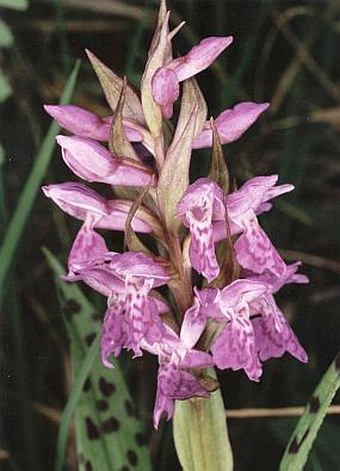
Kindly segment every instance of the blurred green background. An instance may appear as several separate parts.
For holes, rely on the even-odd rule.
[[[202,37],[214,35],[234,35],[234,43],[211,68],[197,77],[213,116],[241,101],[271,101],[271,108],[240,141],[224,147],[225,156],[232,175],[239,183],[253,175],[279,174],[281,182],[293,182],[295,191],[277,202],[273,211],[260,219],[287,261],[303,260],[303,270],[310,278],[310,285],[285,287],[278,297],[278,301],[308,353],[311,360],[306,366],[287,356],[266,363],[261,383],[250,383],[243,373],[225,372],[219,375],[227,409],[303,406],[339,348],[340,249],[340,116],[339,57],[340,3],[336,0],[295,1],[285,0],[173,0],[168,2],[174,26],[184,19],[188,23],[174,41],[174,55],[182,55]],[[38,156],[50,122],[42,107],[44,103],[57,103],[77,58],[82,61],[72,102],[105,116],[110,112],[83,50],[89,48],[119,75],[125,75],[138,87],[152,34],[157,5],[155,1],[75,0],[31,0],[28,5],[22,0],[0,0],[0,236],[4,238],[25,184]],[[65,267],[69,247],[80,224],[64,215],[35,187],[40,186],[39,175],[24,194],[24,207],[11,248],[2,247],[0,268],[9,250],[14,250],[7,269],[3,266],[0,290],[1,417],[0,428],[0,469],[38,471],[54,469],[58,428],[70,387],[70,361],[69,344],[53,274],[41,249],[45,245]],[[275,470],[298,418],[297,417],[229,418],[229,429],[235,453],[235,471]],[[163,424],[158,432],[152,430],[151,419],[156,383],[156,361],[148,357],[134,362],[124,355],[120,363],[137,408],[155,471],[175,471],[180,469],[171,439],[171,423]],[[329,415],[324,422],[306,466],[307,470],[340,470],[340,423],[338,415]],[[57,150],[45,169],[40,165],[42,183],[70,181],[75,178],[62,162]],[[192,177],[205,174],[209,164],[209,153],[201,150],[192,163]],[[74,438],[70,440],[66,470],[87,469],[76,462]],[[83,289],[100,314],[105,311],[104,300]],[[130,469],[144,469],[132,463]]]

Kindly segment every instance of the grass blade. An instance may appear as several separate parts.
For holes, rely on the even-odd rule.
[[[93,366],[95,358],[98,354],[99,348],[100,334],[98,333],[94,341],[88,351],[74,380],[73,386],[66,405],[64,409],[62,419],[60,425],[57,443],[57,452],[56,465],[55,467],[56,471],[62,471],[65,455],[69,432],[72,419],[80,398],[86,380]]]
[[[42,144],[19,198],[16,208],[9,224],[8,229],[0,249],[0,293],[2,293],[6,277],[28,218],[38,191],[42,181],[48,168],[55,144],[55,137],[58,133],[59,127],[56,123],[52,123]],[[67,81],[60,103],[64,104],[69,102],[73,94],[80,65],[80,61],[77,61]]]
[[[340,352],[324,375],[321,381],[315,390],[309,401],[304,413],[300,419],[287,446],[280,464],[280,471],[301,471],[306,463],[308,456],[319,429],[325,417],[328,408],[337,390],[340,386]]]
[[[16,10],[26,10],[28,7],[28,1],[26,0],[0,0],[0,7],[4,7]]]

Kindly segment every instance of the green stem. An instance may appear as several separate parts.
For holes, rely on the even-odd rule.
[[[181,465],[184,471],[204,471],[208,470],[219,471],[232,471],[233,467],[233,456],[228,436],[227,425],[224,406],[220,389],[212,393],[209,398],[202,398],[196,397],[183,401],[176,401],[174,420],[174,439],[177,452]]]

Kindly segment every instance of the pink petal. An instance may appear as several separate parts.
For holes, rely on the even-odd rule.
[[[235,141],[241,137],[258,118],[269,106],[269,103],[264,103],[258,104],[251,102],[246,102],[236,105],[234,108],[225,110],[216,118],[215,122],[216,128],[222,144],[227,144]],[[193,149],[203,148],[212,146],[212,133],[210,124],[208,121],[203,131],[195,139],[193,145]]]
[[[117,200],[107,201],[101,196],[93,190],[80,183],[67,182],[65,183],[57,184],[41,187],[46,196],[51,198],[64,212],[82,221],[89,220],[93,221],[93,226],[99,228],[117,230],[124,230],[126,218],[132,204],[132,202],[127,200]],[[132,227],[135,231],[146,232],[151,232],[151,226],[138,216],[142,212],[138,212],[132,221]],[[148,220],[150,220],[150,214]]]
[[[76,175],[88,181],[106,183],[113,185],[143,186],[149,183],[151,176],[150,172],[140,164],[115,158],[107,149],[92,139],[73,136],[74,137],[62,136],[57,137],[58,144],[62,147],[62,155],[65,162]]]
[[[223,51],[231,44],[233,40],[232,36],[226,37],[209,37],[202,40],[199,44],[195,46],[184,56],[176,59],[166,66],[172,69],[176,74],[180,82],[187,79],[208,68]]]
[[[182,323],[180,337],[186,347],[190,348],[194,347],[197,342],[202,334],[205,327],[207,321],[207,317],[200,308],[201,306],[198,300],[195,297],[194,303],[186,312]]]
[[[69,270],[75,270],[79,266],[81,267],[89,261],[108,252],[108,249],[105,242],[104,238],[94,231],[89,223],[85,222],[82,226],[77,235],[73,243],[68,259],[68,264]]]
[[[216,366],[221,369],[225,369],[230,368],[235,371],[243,368],[251,380],[258,381],[262,373],[262,368],[255,347],[255,341],[253,329],[250,320],[244,317],[238,317],[227,323],[221,334],[217,338],[213,344],[211,350]]]
[[[302,362],[308,362],[308,357],[304,349],[300,344],[291,328],[284,319],[282,313],[282,328],[279,333],[275,328],[272,317],[264,318],[256,318],[252,320],[253,324],[257,348],[259,352],[260,359],[263,361],[273,357],[281,357],[286,351],[288,352]]]
[[[218,302],[222,310],[224,309],[237,308],[240,304],[245,302],[250,303],[259,298],[263,294],[267,292],[267,286],[259,281],[255,281],[247,279],[240,279],[234,281],[222,289],[220,293],[220,297],[216,297],[216,302]]]
[[[194,269],[201,273],[210,282],[218,276],[219,272],[219,268],[215,253],[215,248],[213,236],[213,218],[217,216],[219,217],[223,214],[224,208],[222,201],[223,195],[221,188],[214,182],[207,178],[201,178],[189,187],[177,206],[177,214],[185,225],[189,227],[191,235],[191,239],[189,253],[191,263]]]
[[[120,353],[126,337],[123,328],[123,321],[122,314],[124,310],[124,296],[111,300],[110,305],[107,310],[104,318],[101,342],[101,355],[102,363],[108,368],[113,368],[113,364],[109,361],[109,357],[112,353],[116,357],[118,357]]]
[[[78,219],[85,220],[90,217],[97,220],[108,214],[108,210],[106,200],[94,191],[79,183],[67,182],[68,183],[54,184],[42,187],[42,189],[46,196],[50,198],[66,213]]]
[[[244,219],[245,230],[240,236],[234,245],[234,248],[237,260],[242,267],[255,273],[262,274],[268,270],[276,276],[281,277],[285,271],[285,264],[268,237],[258,223],[255,214]]]
[[[152,280],[152,288],[164,285],[170,279],[169,274],[164,267],[150,256],[142,253],[134,252],[126,252],[121,254],[117,254],[112,260],[109,266],[117,275],[123,279],[129,276],[135,277],[143,279],[148,279]]]
[[[101,141],[107,141],[110,131],[110,125],[93,113],[75,105],[44,105],[44,109],[56,120],[61,127],[69,131],[73,134],[84,137],[86,137]]]
[[[152,92],[153,98],[156,103],[162,107],[162,111],[164,116],[168,119],[172,118],[173,110],[173,103],[178,99],[179,95],[179,82],[176,73],[169,69],[162,67],[157,70],[153,76],[151,84],[152,88]]]

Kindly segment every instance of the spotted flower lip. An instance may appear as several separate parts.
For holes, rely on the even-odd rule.
[[[210,318],[220,322],[224,322],[224,326],[212,343],[211,350],[216,366],[221,369],[230,368],[234,370],[244,369],[250,380],[258,381],[262,373],[262,366],[261,362],[273,357],[281,357],[286,351],[303,362],[307,361],[307,356],[276,304],[268,286],[260,281],[244,279],[240,279],[233,282],[221,290],[215,289],[203,289],[200,293],[197,289],[194,306],[187,311],[193,322],[200,324],[200,329],[204,329],[204,323]]]
[[[188,319],[178,336],[170,327],[165,324],[162,342],[155,342],[152,346],[143,340],[142,344],[142,348],[158,356],[159,362],[159,366],[156,398],[153,416],[154,420],[154,428],[158,428],[161,417],[166,414],[168,420],[172,417],[174,410],[174,400],[178,399],[181,400],[195,396],[208,397],[208,393],[202,386],[197,379],[188,369],[201,368],[207,368],[213,366],[213,360],[210,354],[193,348],[196,342],[196,335],[190,335],[191,327],[191,319]]]
[[[222,190],[217,183],[207,178],[200,178],[193,184],[189,186],[186,192],[178,204],[177,209],[177,214],[185,225],[190,229],[191,239],[189,253],[191,263],[194,269],[203,275],[210,282],[218,276],[219,272],[219,268],[216,257],[213,236],[213,220],[215,217],[221,219],[225,213],[225,208],[223,204],[223,194]]]
[[[90,182],[99,182],[113,185],[132,186],[144,186],[154,179],[150,171],[140,163],[122,158],[118,158],[112,155],[112,153],[95,141],[89,138],[73,136],[72,137],[59,135],[56,139],[62,150],[63,160],[74,173],[81,178]]]
[[[149,294],[153,288],[164,285],[169,279],[169,275],[163,266],[162,266],[151,257],[141,253],[127,252],[121,254],[115,254],[107,265],[107,269],[124,283],[124,293],[114,293],[108,299],[108,308],[105,316],[101,346],[102,346],[102,358],[104,365],[110,367],[109,357],[111,353],[118,355],[122,347],[133,351],[135,357],[142,355],[143,342],[152,346],[155,342],[162,342],[164,327],[160,317],[159,305]]]

